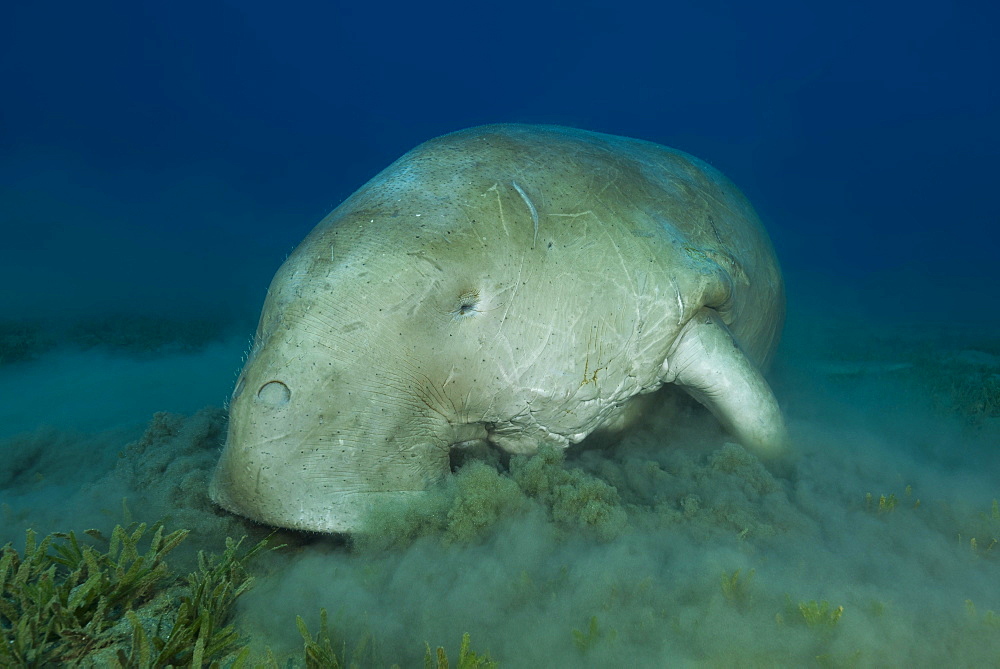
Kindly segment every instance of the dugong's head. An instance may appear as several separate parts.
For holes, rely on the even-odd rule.
[[[419,148],[383,172],[323,220],[287,259],[271,282],[251,352],[231,397],[228,439],[210,487],[211,499],[226,509],[270,525],[329,532],[358,531],[366,509],[378,502],[415,493],[449,473],[450,446],[486,440],[482,414],[467,415],[468,406],[490,406],[485,380],[499,376],[493,356],[478,355],[495,333],[521,261],[499,247],[510,243],[495,217],[499,197],[525,208],[516,192],[490,192],[491,183],[460,182],[456,174],[469,170],[469,160],[459,155],[428,162]],[[480,319],[493,320],[494,329],[483,329]],[[531,244],[532,226],[527,218],[526,241]],[[507,332],[516,337],[512,322]]]
[[[447,359],[473,356],[478,341],[469,323],[489,300],[482,292],[490,285],[460,259],[459,241],[451,253],[437,253],[434,262],[441,270],[412,255],[395,239],[376,237],[365,242],[362,256],[351,257],[358,241],[328,243],[335,233],[315,235],[288,259],[272,282],[251,352],[231,397],[228,439],[209,491],[214,501],[232,511],[271,525],[329,532],[357,531],[366,508],[375,503],[419,491],[448,473],[450,445],[486,438],[482,426],[456,421],[456,407],[468,398],[467,375],[448,377]]]

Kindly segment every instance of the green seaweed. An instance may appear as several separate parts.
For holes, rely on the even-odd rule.
[[[809,627],[834,627],[839,623],[844,611],[844,607],[840,606],[834,607],[826,600],[821,601],[812,600],[801,602],[797,605],[797,609],[800,615],[800,619]]]
[[[601,630],[597,616],[596,615],[589,618],[586,632],[574,628],[572,632],[574,644],[581,653],[585,654],[601,641],[605,640],[613,642],[617,637],[617,630],[613,629],[609,630]]]
[[[315,635],[311,634],[301,616],[296,616],[296,624],[304,643],[304,656],[306,669],[355,669],[360,666],[373,666],[377,664],[373,656],[371,637],[362,637],[349,657],[346,642],[334,643],[330,628],[326,609],[320,609],[320,626]],[[491,660],[488,653],[481,655],[471,650],[471,638],[466,632],[463,636],[456,665],[458,669],[494,669],[499,666],[495,661]],[[424,664],[427,669],[448,669],[450,665],[445,649],[439,646],[434,650],[425,642],[425,655]],[[275,667],[279,666],[273,660],[268,665]],[[340,645],[340,653],[336,650],[335,645]]]
[[[0,562],[0,664],[33,667],[58,662],[71,662],[116,641],[111,629],[127,612],[149,600],[161,585],[172,578],[164,559],[189,533],[185,529],[164,535],[162,524],[155,524],[146,552],[140,552],[139,545],[148,528],[146,524],[133,524],[126,528],[115,526],[106,552],[102,553],[90,545],[81,543],[73,532],[50,534],[39,542],[35,531],[27,529],[24,553],[20,554],[9,543],[3,547]],[[89,530],[84,533],[99,541],[105,539],[99,531]]]
[[[945,389],[951,408],[962,417],[973,425],[982,425],[986,419],[1000,417],[1000,376],[991,368],[982,368],[953,379]]]
[[[338,669],[358,666],[354,663],[347,663],[346,643],[342,643],[342,649],[339,655],[334,648],[328,624],[328,618],[326,608],[320,610],[320,627],[315,636],[310,634],[306,625],[301,616],[296,616],[296,624],[304,642],[303,653],[304,651],[305,666],[309,669]]]
[[[882,494],[878,497],[877,503],[873,494],[869,492],[865,497],[865,507],[867,511],[881,515],[890,513],[894,511],[898,505],[898,499],[894,493],[888,495]]]
[[[0,666],[34,667],[61,666],[98,666],[140,668],[179,666],[202,667],[301,666],[294,658],[281,665],[268,648],[263,658],[252,658],[231,618],[236,600],[254,585],[247,564],[264,550],[275,550],[283,546],[267,547],[270,537],[243,551],[243,539],[227,538],[221,556],[199,551],[197,568],[182,579],[168,569],[164,558],[189,535],[188,529],[165,533],[161,521],[149,527],[144,522],[115,527],[109,539],[96,529],[84,532],[93,542],[108,544],[104,553],[72,533],[52,533],[39,541],[36,531],[27,530],[23,553],[7,543],[0,555]],[[374,665],[374,645],[369,634],[356,643],[348,661],[346,642],[336,652],[325,609],[320,611],[320,630],[312,637],[300,616],[295,621],[304,640],[302,663],[307,667],[340,668]],[[498,663],[471,650],[469,636],[464,634],[458,656],[458,669],[495,668]],[[440,646],[432,655],[427,643],[429,667],[449,668],[448,656]]]
[[[968,536],[967,546],[974,555],[981,558],[992,558],[1000,554],[1000,549],[996,549],[1000,542],[1000,503],[997,499],[993,499],[990,511],[979,513],[977,518],[964,527],[965,532],[958,532],[958,540],[960,544],[965,544]]]
[[[467,544],[482,538],[500,519],[521,513],[527,507],[527,499],[513,480],[498,473],[494,467],[482,462],[472,462],[461,469],[461,476],[456,477],[457,495],[447,515],[446,539],[452,543]]]
[[[463,636],[459,652],[457,669],[494,669],[500,665],[495,661],[491,660],[488,653],[481,656],[471,650],[471,636],[466,632]],[[425,669],[449,669],[449,661],[444,648],[439,646],[433,654],[429,644],[425,644],[426,648],[424,664]]]
[[[495,466],[480,460],[471,460],[440,484],[417,497],[383,502],[371,509],[364,522],[369,531],[354,537],[354,547],[363,552],[379,551],[401,548],[424,536],[438,536],[443,542],[463,545],[482,541],[502,522],[527,513],[532,509],[544,511],[554,526],[566,535],[584,533],[602,541],[609,541],[621,535],[628,526],[628,518],[616,487],[581,469],[565,467],[563,450],[544,445],[536,455],[512,457],[509,473],[498,471]]]
[[[752,584],[755,574],[755,569],[750,569],[744,576],[741,569],[737,569],[731,574],[727,573],[723,573],[721,577],[721,588],[724,598],[739,609],[744,610],[750,606],[753,596]]]
[[[586,653],[599,640],[600,635],[597,616],[591,616],[588,622],[587,631],[583,632],[575,627],[572,632],[574,643],[581,652]]]
[[[238,552],[243,540],[227,538],[225,550],[221,556],[208,556],[201,550],[198,555],[198,569],[185,577],[187,594],[181,596],[175,613],[158,617],[152,634],[147,632],[139,615],[134,610],[127,613],[133,630],[131,652],[118,651],[118,660],[123,666],[144,668],[174,665],[200,667],[214,659],[226,657],[236,648],[239,636],[233,625],[226,625],[236,600],[252,586],[253,580],[246,568],[247,562],[265,548],[269,537],[243,553]]]
[[[565,468],[563,462],[565,455],[563,451],[550,446],[543,446],[535,456],[517,456],[510,461],[511,476],[526,495],[536,500],[549,509],[552,520],[559,526],[566,529],[587,531],[602,541],[609,541],[621,535],[627,526],[627,517],[616,488],[582,470]]]
[[[1000,616],[992,610],[988,610],[980,616],[975,605],[971,600],[967,599],[965,602],[966,612],[971,622],[992,630],[1000,630]]]
[[[108,544],[105,553],[79,539],[74,532],[50,534],[38,542],[37,532],[27,529],[24,553],[19,553],[10,543],[3,547],[0,562],[0,665],[30,667],[77,664],[106,651],[100,663],[109,666],[147,667],[177,665],[203,666],[233,652],[239,635],[227,622],[236,599],[253,584],[245,563],[266,547],[266,538],[248,551],[239,552],[242,541],[227,540],[224,554],[208,557],[200,551],[197,569],[182,580],[169,570],[164,558],[188,536],[188,529],[165,533],[162,524],[130,523],[127,529],[117,524],[108,540],[97,529],[84,532],[95,542]],[[131,640],[131,653],[122,650]]]

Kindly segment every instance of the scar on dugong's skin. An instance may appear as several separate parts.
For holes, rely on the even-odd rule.
[[[211,499],[227,509],[267,524],[323,532],[361,531],[366,508],[386,498],[414,494],[449,473],[449,450],[454,446],[488,442],[510,453],[533,453],[543,443],[566,447],[599,429],[621,429],[640,404],[635,399],[672,383],[702,402],[739,441],[763,457],[779,457],[786,446],[781,410],[762,374],[777,343],[784,316],[783,282],[772,246],[749,202],[721,173],[691,155],[648,142],[555,126],[495,125],[464,130],[423,143],[381,172],[322,220],[281,266],[270,285],[251,352],[231,398],[228,439],[210,487]]]

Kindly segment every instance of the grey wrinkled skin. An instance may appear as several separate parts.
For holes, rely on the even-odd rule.
[[[761,373],[774,351],[784,318],[783,282],[771,243],[747,200],[721,173],[690,155],[648,142],[554,126],[496,125],[468,129],[425,142],[389,166],[321,221],[278,270],[271,284],[252,349],[231,400],[228,439],[211,485],[211,498],[224,508],[270,525],[324,532],[362,532],[365,508],[382,499],[416,494],[448,473],[451,447],[487,442],[512,453],[533,453],[542,442],[567,447],[596,430],[622,428],[640,396],[672,383],[701,401],[741,443],[765,458],[782,456],[786,439],[780,408]]]

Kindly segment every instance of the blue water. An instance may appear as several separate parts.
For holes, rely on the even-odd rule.
[[[650,140],[690,152],[725,172],[751,199],[772,235],[789,286],[789,324],[771,377],[802,455],[794,475],[769,496],[746,493],[753,473],[727,473],[695,434],[715,434],[707,421],[670,443],[644,432],[614,452],[573,461],[635,497],[628,531],[610,543],[564,537],[540,515],[503,525],[474,546],[443,545],[432,537],[376,557],[361,557],[320,539],[276,560],[240,608],[240,624],[279,651],[297,648],[296,613],[313,622],[326,606],[348,636],[370,630],[383,644],[386,663],[420,661],[424,641],[456,648],[464,630],[506,666],[610,666],[624,658],[638,666],[802,665],[817,658],[835,666],[970,666],[1000,659],[995,611],[1000,610],[1000,520],[992,513],[1000,482],[1000,232],[1000,50],[993,33],[999,11],[989,3],[707,4],[691,7],[629,3],[450,5],[113,2],[95,6],[22,4],[6,9],[0,40],[0,318],[6,357],[0,361],[0,451],[8,464],[0,482],[0,541],[22,541],[27,526],[47,531],[114,525],[124,496],[137,511],[196,529],[191,546],[220,550],[222,536],[247,530],[238,520],[213,515],[200,488],[216,457],[212,412],[181,420],[148,452],[128,448],[158,410],[188,415],[224,405],[272,273],[317,221],[375,173],[421,141],[460,128],[491,122],[555,123]],[[834,624],[807,625],[798,604],[815,600],[845,609]],[[736,570],[755,570],[748,599],[733,602],[719,582]],[[595,615],[599,626],[588,644],[576,637]],[[896,495],[896,507],[879,513],[881,495]],[[162,473],[152,478],[142,463],[154,460]]]

